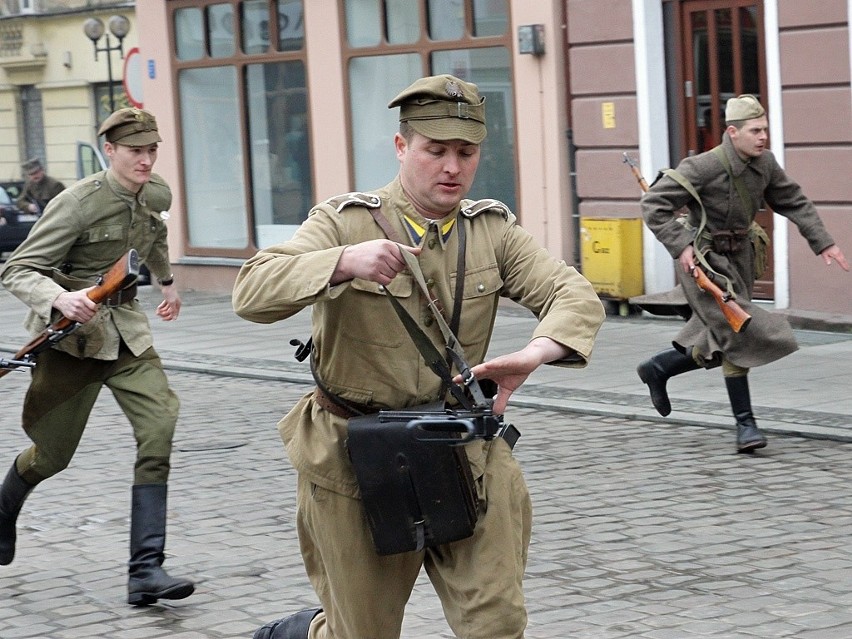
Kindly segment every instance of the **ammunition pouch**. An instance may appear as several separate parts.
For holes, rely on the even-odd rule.
[[[348,422],[347,448],[355,473],[376,551],[380,555],[414,551],[463,539],[472,536],[478,515],[477,492],[464,444],[476,438],[490,439],[506,430],[501,417],[485,412],[444,410],[437,404],[397,411],[381,411],[376,414],[351,418]]]
[[[712,241],[713,251],[718,254],[725,255],[738,252],[745,247],[748,236],[748,229],[725,229],[716,231],[710,231]]]

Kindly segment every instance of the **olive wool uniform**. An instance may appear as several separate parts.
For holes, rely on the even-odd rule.
[[[24,401],[22,424],[33,444],[17,456],[0,487],[0,565],[10,564],[15,555],[16,521],[27,495],[36,485],[66,468],[75,453],[101,388],[108,387],[131,424],[137,447],[131,500],[130,557],[128,568],[128,604],[146,607],[160,599],[182,599],[195,591],[192,581],[170,577],[164,570],[168,480],[173,437],[179,410],[179,400],[171,389],[153,344],[149,320],[136,299],[136,284],[116,293],[99,305],[91,319],[92,305],[82,294],[132,248],[162,286],[164,299],[155,312],[163,319],[176,319],[180,308],[180,297],[173,288],[167,244],[166,212],[172,202],[169,186],[152,171],[160,140],[154,115],[140,109],[126,108],[109,115],[98,132],[106,137],[105,150],[112,161],[111,168],[79,181],[53,199],[26,239],[11,256],[0,274],[1,283],[31,309],[24,325],[36,336],[65,313],[82,324],[58,343],[36,355],[31,382]]]
[[[136,484],[163,483],[168,479],[171,443],[178,413],[178,399],[170,389],[155,352],[148,318],[136,299],[130,299],[118,306],[102,305],[97,315],[51,349],[40,354],[25,401],[23,427],[34,444],[18,458],[18,470],[23,478],[33,485],[63,470],[71,460],[101,386],[108,385],[133,426],[138,445],[135,479]],[[163,211],[168,211],[172,195],[166,183],[156,175],[137,195],[126,190],[105,170],[71,186],[53,200],[27,239],[7,261],[0,277],[4,286],[31,308],[24,325],[35,336],[59,317],[51,304],[61,291],[87,288],[131,248],[135,248],[154,276],[165,279],[170,273]]]
[[[458,337],[471,366],[485,360],[500,297],[508,297],[533,311],[541,321],[532,337],[547,336],[578,353],[577,360],[556,362],[568,366],[585,366],[605,313],[591,285],[577,271],[554,259],[517,224],[514,215],[500,201],[464,201],[441,220],[426,220],[415,211],[397,179],[379,191],[343,195],[316,206],[291,241],[261,251],[243,266],[234,288],[234,308],[241,317],[263,324],[282,320],[312,305],[312,333],[317,374],[328,389],[349,402],[366,407],[399,409],[440,399],[441,381],[426,364],[377,283],[356,279],[331,287],[328,282],[346,246],[387,237],[371,215],[370,208],[379,208],[400,237],[411,238],[411,229],[425,230],[418,259],[431,294],[437,297],[447,316],[452,312],[459,245],[456,224],[464,224],[467,235],[464,288]],[[521,586],[531,531],[530,497],[518,465],[503,439],[467,444],[467,452],[477,484],[481,515],[472,538],[421,551],[381,557],[375,553],[345,445],[347,420],[321,407],[313,393],[306,395],[278,425],[289,456],[299,474],[298,527],[305,567],[323,606],[312,624],[310,637],[368,637],[379,639],[399,636],[405,603],[423,565],[443,603],[449,624],[458,637],[492,639],[522,636],[527,619]],[[435,344],[443,344],[443,336],[411,274],[403,271],[387,286]]]
[[[676,267],[678,280],[694,313],[674,340],[676,346],[700,360],[702,364],[720,363],[722,357],[744,369],[771,363],[797,350],[796,341],[788,323],[782,316],[767,311],[751,302],[754,284],[754,252],[749,241],[744,241],[738,251],[724,255],[711,251],[705,255],[713,270],[731,279],[737,303],[753,317],[746,330],[739,333],[733,332],[713,298],[699,289],[692,275]],[[766,150],[758,157],[745,162],[736,153],[726,132],[721,143],[734,176],[742,176],[751,200],[747,211],[725,168],[713,150],[684,159],[676,169],[697,189],[706,212],[706,226],[709,231],[748,229],[763,202],[795,224],[816,255],[834,242],[819,217],[813,204],[786,174],[770,151]],[[701,221],[700,208],[691,195],[670,176],[661,176],[642,199],[642,214],[649,228],[675,260],[692,241]],[[689,207],[688,226],[678,221],[676,214],[684,206]]]
[[[675,171],[665,171],[642,198],[642,211],[646,224],[673,257],[678,281],[692,314],[673,342],[673,347],[639,364],[637,371],[641,380],[648,385],[653,405],[664,417],[672,411],[665,385],[670,377],[701,368],[721,366],[737,428],[736,452],[751,452],[768,444],[754,419],[747,376],[751,368],[775,361],[797,350],[797,342],[786,319],[751,303],[763,234],[754,222],[756,212],[765,204],[795,224],[815,254],[824,254],[848,269],[844,256],[826,230],[814,206],[766,148],[769,124],[763,108],[754,96],[744,95],[728,100],[725,115],[728,126],[719,147],[682,161]],[[719,286],[735,296],[736,303],[752,317],[746,328],[737,332],[731,328],[713,296],[702,291],[692,273],[684,269],[695,264],[707,270]],[[678,213],[686,206],[688,211],[684,217]],[[668,295],[670,302],[678,296]]]

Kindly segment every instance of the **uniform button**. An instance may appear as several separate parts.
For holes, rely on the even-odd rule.
[[[385,290],[385,289],[384,285],[379,285],[378,288],[379,292],[384,292]]]
[[[427,316],[424,320],[424,325],[428,327],[431,326],[434,320],[433,319],[431,316]]]
[[[485,291],[485,287],[484,284],[480,283],[477,287],[477,291],[479,292],[483,292]]]
[[[434,287],[435,283],[434,279],[433,278],[429,278],[426,282],[427,287],[431,288]]]
[[[435,239],[430,239],[428,243],[428,247],[431,249],[434,249],[437,243]]]

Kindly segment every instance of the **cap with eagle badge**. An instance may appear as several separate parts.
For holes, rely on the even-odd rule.
[[[98,131],[98,135],[105,135],[107,142],[128,146],[145,146],[163,141],[159,135],[155,117],[149,111],[131,107],[127,107],[114,112],[104,121]]]
[[[447,74],[420,78],[400,93],[389,103],[388,108],[400,107],[399,121],[408,123],[418,133],[428,138],[441,141],[457,139],[478,145],[486,137],[485,98],[480,96],[476,85]]]

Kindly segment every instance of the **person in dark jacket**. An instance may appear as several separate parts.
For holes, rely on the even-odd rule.
[[[749,452],[768,444],[753,415],[747,376],[751,368],[775,361],[797,350],[796,340],[786,319],[751,303],[760,254],[759,232],[752,223],[763,202],[796,225],[814,253],[828,265],[836,262],[848,272],[849,264],[820,219],[813,203],[806,197],[797,183],[790,179],[767,148],[768,122],[765,110],[753,95],[741,95],[726,102],[726,128],[720,147],[683,160],[674,172],[665,172],[642,198],[642,214],[649,228],[677,262],[677,277],[692,313],[687,323],[673,341],[673,347],[641,363],[636,372],[649,389],[652,401],[659,414],[666,416],[672,411],[665,384],[673,376],[701,368],[721,366],[737,427],[736,451]],[[714,276],[752,318],[746,330],[736,333],[729,325],[713,297],[699,289],[692,270],[697,265]],[[686,206],[689,214],[680,216],[679,211]]]
[[[27,178],[23,189],[16,201],[17,206],[26,212],[31,213],[41,214],[49,202],[65,188],[63,183],[47,175],[39,159],[34,158],[27,161],[22,167]]]

